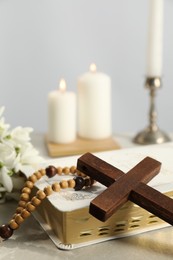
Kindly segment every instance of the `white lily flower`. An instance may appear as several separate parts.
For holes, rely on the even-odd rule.
[[[8,169],[4,166],[3,165],[0,169],[0,182],[8,192],[11,192],[13,187],[12,179],[11,178],[8,174]]]
[[[31,138],[30,137],[30,133],[33,132],[33,129],[28,127],[22,128],[24,127],[19,126],[15,128],[11,131],[10,135],[11,137],[11,139],[14,143],[19,145],[20,144],[24,144],[28,142],[30,142]]]
[[[0,162],[4,165],[9,169],[13,169],[16,158],[16,153],[14,149],[10,146],[4,143],[0,143]]]
[[[22,171],[22,165],[20,153],[16,156],[16,157],[15,161],[13,165],[13,169],[14,173],[18,173],[21,169]]]
[[[23,165],[27,165],[29,164],[33,165],[34,164],[39,163],[43,160],[42,159],[39,155],[37,150],[31,145],[26,145],[21,147],[21,161]]]
[[[39,155],[37,150],[33,146],[30,141],[31,141],[30,134],[33,130],[32,128],[28,127],[22,128],[24,127],[19,126],[9,131],[10,125],[6,124],[4,117],[2,117],[4,111],[4,107],[0,107],[0,184],[4,186],[5,189],[10,193],[13,187],[13,183],[11,177],[11,175],[23,170],[25,166],[33,166],[39,163],[43,160]]]

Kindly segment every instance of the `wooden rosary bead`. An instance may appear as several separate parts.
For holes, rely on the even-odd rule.
[[[75,175],[80,176],[81,174],[81,173],[77,168]]]
[[[23,209],[21,213],[21,215],[24,219],[30,216],[31,214],[28,210],[24,209]]]
[[[85,178],[86,177],[88,176],[85,174],[86,173],[81,172],[81,177]]]
[[[21,212],[23,209],[23,207],[17,207],[16,212],[17,213],[21,213]]]
[[[28,201],[29,199],[29,194],[27,193],[22,193],[20,197],[20,199],[24,201]]]
[[[48,178],[52,178],[53,177],[57,174],[57,170],[56,167],[55,167],[51,165],[47,167],[46,170],[46,174]]]
[[[45,192],[41,190],[38,190],[36,194],[36,197],[41,200],[43,200],[46,196]]]
[[[71,172],[70,171],[69,167],[64,167],[63,170],[62,170],[65,175],[67,175]]]
[[[90,186],[94,186],[93,185],[96,181],[94,179],[90,178]]]
[[[48,186],[44,188],[44,192],[46,195],[47,196],[51,195],[53,191],[52,190],[51,186]]]
[[[68,182],[65,180],[64,180],[60,182],[60,186],[63,190],[64,189],[68,188]]]
[[[61,167],[57,167],[57,173],[58,175],[62,175],[63,171],[63,168]]]
[[[16,219],[14,219],[17,224],[21,224],[24,220],[24,218],[19,214],[17,214],[15,218]]]
[[[74,188],[76,184],[76,183],[74,179],[70,179],[69,181],[68,179],[68,184],[69,188]]]
[[[76,175],[82,177],[86,177],[86,175],[82,172],[78,170],[76,170]]]
[[[85,186],[87,187],[91,185],[91,181],[90,178],[86,178],[85,181]]]
[[[85,181],[87,183],[84,185],[88,187],[91,186],[89,187],[93,186],[93,185],[95,182],[96,181],[91,178],[86,178]]]
[[[73,174],[75,174],[77,170],[76,166],[71,166],[70,168],[70,172]]]
[[[29,201],[26,205],[26,209],[30,212],[34,211],[36,207],[30,202]]]
[[[41,172],[39,171],[38,171],[33,174],[36,176],[37,180],[39,180],[42,176]]]
[[[10,228],[14,230],[19,228],[19,224],[13,219],[11,220],[10,220],[9,224]]]
[[[12,217],[12,219],[16,219],[15,218],[17,214],[16,212]]]
[[[31,190],[33,187],[35,182],[41,178],[42,176],[46,175],[50,178],[56,175],[56,174],[61,175],[63,174],[68,175],[71,173],[73,175],[87,176],[77,170],[76,166],[66,167],[59,167],[49,166],[45,169],[41,169],[32,174],[25,183],[23,189],[22,189],[19,203],[15,213],[12,218],[7,225],[2,225],[0,228],[0,237],[3,239],[7,239],[13,234],[13,230],[17,229],[22,222],[28,217],[32,214],[30,213],[35,210],[37,206],[39,206],[41,202],[45,197],[50,195],[54,192],[58,192],[62,189],[70,188],[74,188],[75,190],[79,190],[83,188],[83,187],[91,184],[89,177],[88,180],[84,180],[84,178],[77,176],[76,177],[75,179],[63,180],[59,183],[57,182],[44,188],[44,190],[39,190],[37,191],[35,196],[34,196],[30,199]]]
[[[5,225],[0,226],[0,237],[3,239],[7,239],[11,237],[13,233],[13,229],[7,224]]]
[[[43,177],[46,173],[45,169],[40,169],[39,172],[40,172]]]
[[[31,193],[31,189],[27,187],[25,187],[22,189],[22,193],[25,193],[30,194]]]
[[[39,206],[41,202],[40,198],[39,200],[35,195],[31,200],[32,204],[35,206]]]
[[[79,177],[74,178],[75,182],[76,183],[74,188],[76,192],[77,191],[80,190],[84,187],[85,183],[85,180],[81,177],[77,176]]]
[[[59,192],[61,188],[59,183],[55,183],[53,184],[52,185],[52,190],[55,192]]]
[[[34,174],[32,175],[27,179],[33,183],[35,183],[37,180],[37,178]]]
[[[32,189],[34,185],[33,182],[32,182],[28,180],[27,182],[26,180],[25,186],[31,189]]]
[[[18,206],[24,208],[26,204],[26,201],[22,200],[20,200],[18,204]]]

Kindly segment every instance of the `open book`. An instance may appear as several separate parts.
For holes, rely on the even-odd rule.
[[[93,187],[82,191],[64,190],[59,193],[54,193],[43,201],[34,215],[57,246],[59,248],[67,250],[112,239],[133,235],[152,230],[159,229],[170,225],[137,205],[129,201],[121,208],[109,219],[105,222],[102,222],[96,219],[88,213],[90,201],[106,188],[98,182]],[[152,145],[105,152],[95,153],[96,156],[115,166],[125,172],[127,172],[143,159],[148,156],[160,161],[162,165],[160,173],[147,184],[151,186],[170,197],[173,197],[173,142],[160,145]],[[43,166],[53,165],[58,166],[69,166],[77,164],[77,160],[80,156],[73,156],[69,157],[61,158],[46,161]],[[34,193],[38,188],[42,189],[50,183],[55,181],[70,178],[67,176],[56,176],[50,179],[45,178],[37,182]]]

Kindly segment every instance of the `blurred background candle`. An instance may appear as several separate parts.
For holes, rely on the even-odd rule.
[[[48,98],[48,140],[52,142],[59,143],[68,143],[73,142],[76,138],[76,96],[74,92],[66,91],[66,83],[64,79],[63,78],[60,82],[59,86],[59,90],[56,90],[49,93]]]
[[[146,76],[150,77],[161,76],[162,76],[162,55],[163,35],[163,13],[164,5],[163,0],[150,0],[149,3],[149,9],[148,36],[147,63],[147,67]]]
[[[110,137],[112,134],[111,110],[111,80],[109,76],[103,73],[98,72],[95,64],[90,64],[90,71],[84,74],[78,78],[78,132],[79,136],[83,138],[96,139],[101,139]]]

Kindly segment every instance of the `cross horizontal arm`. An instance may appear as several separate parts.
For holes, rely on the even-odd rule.
[[[128,201],[131,191],[136,188],[139,183],[142,182],[146,183],[152,179],[155,175],[159,173],[160,169],[160,163],[152,158],[147,157],[139,163],[134,167],[126,174],[124,174],[115,182],[108,187],[110,188],[107,189],[93,200],[91,203],[90,212],[96,216],[99,216],[99,218],[105,221],[106,220],[126,202]],[[138,203],[138,199],[136,196],[135,201],[135,203],[139,204]]]
[[[108,163],[104,161],[90,153],[86,153],[80,157],[77,162],[77,169],[82,172],[89,176],[95,180],[99,182],[108,187],[109,186],[116,180],[124,175],[124,172]]]
[[[109,164],[89,153],[87,153],[78,159],[77,168],[81,171],[105,185],[110,187],[92,201],[90,205],[90,213],[97,218],[102,221],[107,220],[121,205],[127,201],[131,190],[135,190],[135,188],[139,183],[139,181],[147,182],[160,171],[161,163],[153,159],[148,157],[146,158],[132,169],[127,175],[130,174],[128,178],[122,171]],[[138,198],[136,195],[133,201],[138,205]],[[146,194],[148,191],[148,186],[144,184],[146,189]],[[113,183],[118,180],[118,185]],[[147,175],[143,174],[147,171]],[[146,197],[143,197],[144,202]],[[135,178],[133,179],[133,174]],[[133,181],[131,183],[131,178]],[[135,173],[139,173],[139,175]]]
[[[99,182],[108,187],[116,181],[121,177],[124,176],[124,172],[110,164],[97,157],[90,153],[86,153],[79,158],[77,162],[77,169]],[[161,167],[161,163],[153,158],[147,157],[146,158],[142,160],[139,164],[134,167],[139,173],[137,178],[140,179],[143,174],[144,181],[143,182],[147,183],[148,182],[156,175],[159,173]],[[133,169],[128,172],[128,175],[132,171],[134,175],[134,169]]]

